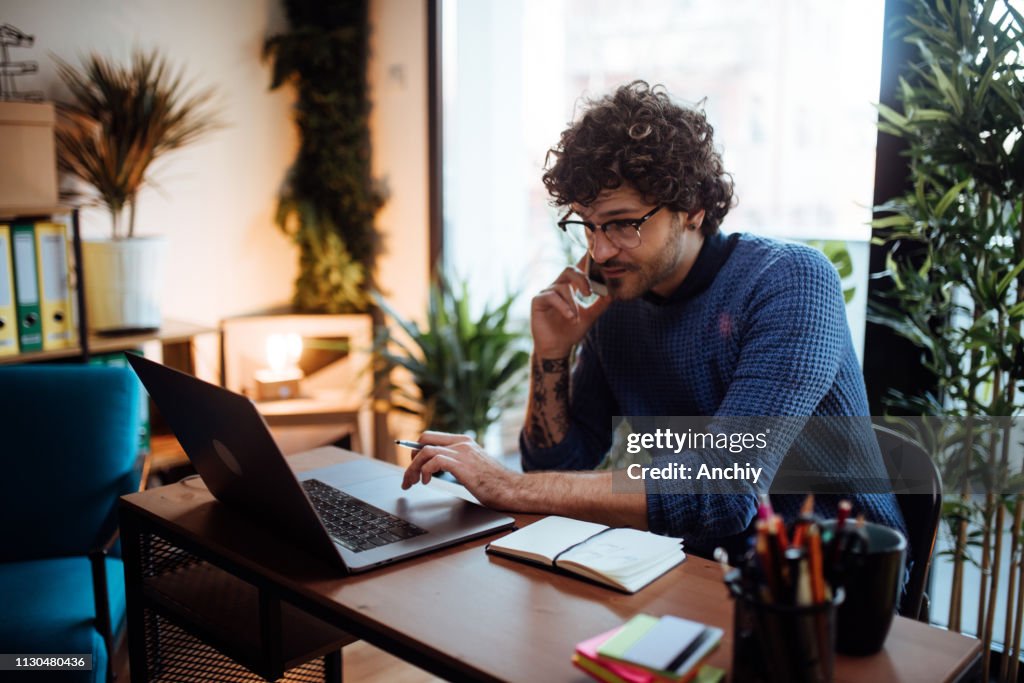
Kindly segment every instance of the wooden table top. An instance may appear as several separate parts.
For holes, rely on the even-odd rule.
[[[393,644],[441,667],[484,680],[590,681],[569,662],[576,643],[619,625],[638,613],[673,614],[723,628],[727,635],[708,663],[729,670],[732,650],[732,603],[722,582],[718,565],[694,556],[635,595],[626,595],[580,580],[485,553],[484,546],[490,538],[471,541],[359,575],[346,576],[214,500],[200,480],[195,479],[124,497],[128,509],[213,551],[246,572],[279,586],[284,596],[333,619],[374,644]],[[981,652],[977,640],[897,616],[881,654],[864,658],[836,656],[836,681],[953,681]],[[297,472],[361,456],[328,446],[288,458]],[[435,479],[431,486],[445,486],[455,494],[469,497],[462,487]],[[536,520],[537,516],[518,515],[520,525]]]

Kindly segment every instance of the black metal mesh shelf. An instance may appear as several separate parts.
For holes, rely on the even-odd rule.
[[[147,629],[147,666],[153,683],[207,683],[214,681],[221,683],[263,683],[266,679],[254,673],[153,611],[146,609]],[[325,680],[324,659],[314,659],[289,671],[277,681],[301,683],[320,683]]]
[[[279,602],[280,616],[279,625],[269,631],[276,647],[266,648],[267,627],[261,605],[260,589],[158,535],[143,532],[141,542],[142,593],[144,597],[147,671],[153,681],[269,681],[275,672],[286,671],[282,681],[325,681],[325,656],[336,652],[355,639],[284,601]]]

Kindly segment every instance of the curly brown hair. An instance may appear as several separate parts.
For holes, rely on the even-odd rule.
[[[706,237],[717,232],[722,220],[734,203],[732,177],[724,170],[720,154],[714,148],[712,127],[703,111],[684,108],[672,102],[662,85],[651,86],[639,80],[620,87],[612,94],[589,102],[583,117],[562,133],[558,144],[548,151],[542,180],[555,206],[567,206],[574,202],[587,205],[594,201],[602,190],[618,188],[626,181],[639,192],[671,210],[692,213],[705,209],[701,230]]]

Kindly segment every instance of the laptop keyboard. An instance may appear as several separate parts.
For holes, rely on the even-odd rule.
[[[315,509],[333,539],[353,552],[360,552],[424,534],[426,530],[349,495],[316,479],[309,479],[301,482]]]

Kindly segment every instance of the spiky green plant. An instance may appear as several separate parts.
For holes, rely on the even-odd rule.
[[[509,317],[516,296],[510,294],[494,307],[487,307],[478,318],[471,314],[468,283],[462,281],[453,286],[446,277],[441,276],[431,285],[425,327],[404,318],[382,297],[375,300],[397,328],[383,327],[379,329],[375,345],[378,364],[385,372],[402,367],[410,373],[418,391],[413,392],[391,385],[392,407],[418,416],[427,428],[443,431],[472,434],[481,441],[488,427],[497,420],[501,411],[514,403],[523,387],[529,362],[526,330],[518,328]]]
[[[92,187],[96,200],[111,212],[114,239],[134,236],[136,199],[140,190],[151,180],[148,174],[152,163],[159,157],[197,141],[219,125],[212,104],[214,89],[206,89],[190,94],[193,86],[183,80],[183,71],[172,66],[156,49],[147,52],[136,50],[128,66],[95,53],[83,58],[81,70],[56,56],[57,74],[70,91],[72,100],[60,104],[56,134],[59,168]],[[126,226],[122,218],[126,208],[129,214]]]

